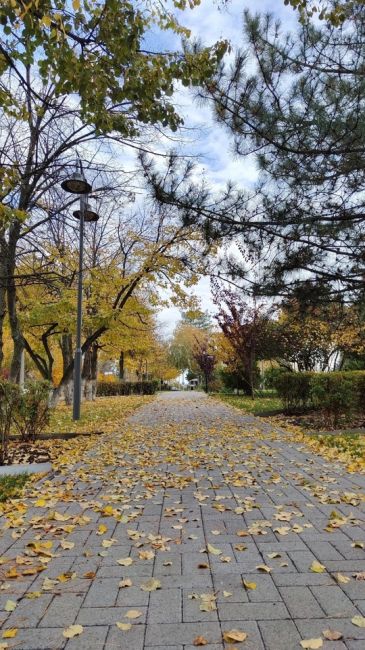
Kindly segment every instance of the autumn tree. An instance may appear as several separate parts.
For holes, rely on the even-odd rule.
[[[276,347],[276,338],[272,318],[272,310],[268,308],[262,303],[252,302],[245,296],[243,292],[239,293],[216,283],[214,290],[214,301],[218,308],[218,312],[216,316],[218,324],[229,343],[233,354],[229,358],[230,367],[234,370],[242,382],[245,393],[253,397],[256,380],[258,359],[270,359],[275,355]]]
[[[171,11],[159,3],[143,3],[139,8],[126,2],[113,1],[40,3],[33,1],[26,3],[8,1],[2,3],[0,34],[0,98],[2,129],[0,136],[0,182],[0,365],[2,360],[2,326],[7,311],[15,348],[10,372],[12,379],[17,379],[23,343],[17,311],[16,286],[16,268],[20,242],[52,213],[61,213],[70,201],[55,194],[54,190],[65,175],[76,147],[88,147],[88,155],[94,159],[94,173],[96,152],[90,143],[96,141],[108,146],[108,156],[115,161],[116,150],[110,149],[111,142],[138,148],[145,128],[160,127],[176,130],[183,120],[173,104],[173,92],[176,84],[193,85],[212,75],[226,48],[223,42],[207,48],[198,48],[188,44],[189,33],[178,22],[172,11],[185,7],[185,3],[178,2]],[[150,29],[167,31],[185,39],[183,45],[175,50],[155,50],[144,47]],[[102,158],[105,162],[105,149]]]

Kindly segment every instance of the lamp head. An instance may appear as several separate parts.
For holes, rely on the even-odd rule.
[[[77,194],[86,194],[90,192],[92,188],[90,184],[86,180],[84,176],[78,171],[73,173],[70,177],[66,179],[61,183],[61,187],[66,191],[70,193]]]
[[[99,215],[90,208],[89,204],[86,204],[84,208],[84,221],[87,222],[95,222],[99,219]],[[73,212],[73,216],[80,220],[81,217],[81,212],[82,211],[78,210]]]

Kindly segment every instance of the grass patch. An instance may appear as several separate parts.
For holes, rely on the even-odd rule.
[[[273,411],[282,409],[282,403],[280,399],[274,395],[262,396],[255,397],[254,401],[250,396],[238,395],[216,394],[215,397],[232,406],[238,408],[255,415],[269,413]]]
[[[134,395],[132,396],[98,397],[94,402],[83,402],[81,405],[81,417],[79,421],[72,421],[72,406],[60,405],[51,413],[50,423],[45,431],[55,433],[62,433],[73,432],[80,433],[85,432],[89,433],[98,432],[112,432],[119,429],[123,420],[141,406],[150,402],[155,398],[152,396],[144,396]]]
[[[8,500],[8,499],[20,496],[23,487],[30,477],[28,474],[24,473],[14,476],[6,476],[0,477],[0,502],[2,503]]]

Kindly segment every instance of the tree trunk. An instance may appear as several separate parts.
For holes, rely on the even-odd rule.
[[[6,271],[7,275],[7,297],[9,321],[10,325],[13,342],[13,354],[10,371],[10,380],[14,382],[18,382],[19,378],[21,363],[21,358],[24,346],[23,337],[17,312],[15,275],[16,265],[16,249],[21,227],[21,223],[16,219],[12,224],[9,230],[9,239],[7,249]]]
[[[5,246],[6,244],[3,236],[2,235],[0,246],[0,371],[3,363],[4,356],[3,347],[3,339],[4,324],[6,313],[6,276],[5,251]]]
[[[122,382],[124,379],[124,352],[122,351],[120,351],[119,364],[119,378]]]
[[[85,399],[89,401],[95,399],[96,395],[97,372],[98,354],[99,347],[96,341],[87,351],[84,356],[83,366],[82,371],[82,376],[83,394]]]
[[[62,334],[59,342],[61,350],[62,355],[63,369],[63,374],[73,360],[73,354],[72,335],[67,333],[68,334]],[[65,401],[66,405],[71,405],[73,397],[73,381],[72,376],[65,382],[63,386],[63,394]],[[52,402],[54,406],[60,398],[62,390],[58,391],[58,393],[56,389],[53,393]]]

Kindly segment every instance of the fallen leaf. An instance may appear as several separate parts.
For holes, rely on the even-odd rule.
[[[352,543],[351,542],[351,547],[355,548],[359,548],[363,549],[365,548],[365,544],[364,542],[356,541]]]
[[[96,534],[98,535],[102,535],[106,533],[108,531],[108,527],[104,524],[100,524],[98,527]]]
[[[62,548],[62,549],[66,550],[70,550],[74,548],[75,544],[74,542],[70,542],[65,540],[61,540],[60,544]]]
[[[5,611],[10,612],[14,611],[17,605],[16,601],[11,600],[7,600],[5,606]]]
[[[351,619],[351,622],[356,626],[361,627],[365,627],[365,619],[363,616],[357,615]]]
[[[18,628],[10,628],[8,629],[3,631],[2,634],[2,638],[13,638],[17,635],[18,631]]]
[[[215,555],[221,555],[222,553],[223,552],[219,549],[210,544],[208,544],[207,547],[207,551],[212,554]]]
[[[325,639],[330,640],[339,640],[339,639],[343,638],[343,636],[342,632],[334,630],[328,629],[326,631],[325,629],[322,633]]]
[[[267,555],[270,559],[279,558],[281,557],[281,554],[276,552],[272,552],[274,553],[268,553]]]
[[[273,570],[271,568],[264,564],[260,565],[257,565],[256,568],[257,569],[263,572],[269,573]]]
[[[225,598],[229,597],[233,595],[232,592],[224,591],[223,590],[223,595]]]
[[[257,586],[255,582],[250,582],[243,579],[243,584],[246,589],[248,589],[255,590]]]
[[[351,578],[347,576],[340,574],[342,573],[336,573],[334,577],[338,583],[346,584],[346,583],[350,582]]]
[[[309,639],[300,641],[300,645],[305,649],[312,650],[316,650],[322,647],[323,647],[323,640],[320,638],[311,638],[313,639]]]
[[[63,636],[66,638],[74,638],[74,637],[82,634],[84,629],[82,625],[71,625],[63,631]]]
[[[130,623],[116,622],[116,626],[119,627],[117,628],[123,631],[128,631],[132,628],[132,624]]]
[[[315,559],[312,564],[310,568],[311,571],[317,573],[323,573],[325,570],[326,572],[326,567],[317,561]]]
[[[133,584],[131,579],[129,578],[128,578],[119,582],[119,587],[122,588],[131,587],[132,585]]]
[[[206,638],[202,636],[199,636],[194,639],[193,644],[195,646],[204,646],[208,644],[208,642]]]
[[[122,566],[129,566],[133,563],[133,559],[129,557],[127,558],[122,558],[118,560],[117,561],[118,564]]]
[[[247,637],[247,633],[235,629],[231,629],[233,630],[223,632],[223,637],[224,641],[230,643],[239,642],[243,642]]]
[[[151,592],[161,588],[161,584],[160,580],[154,578],[150,578],[146,583],[142,583],[140,587],[142,591]]]
[[[138,610],[129,610],[124,616],[130,619],[134,619],[138,618],[142,616],[142,612]]]

